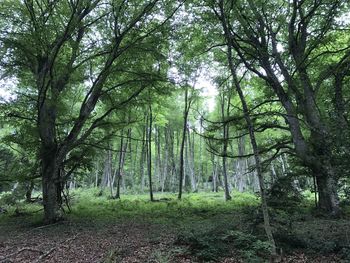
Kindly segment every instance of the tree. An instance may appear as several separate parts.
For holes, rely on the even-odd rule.
[[[148,176],[149,188],[150,200],[153,201],[154,201],[153,193],[152,180],[152,136],[153,120],[152,107],[150,103],[149,106],[147,126],[147,164]]]
[[[226,24],[232,48],[247,69],[264,80],[267,86],[279,100],[285,111],[284,117],[288,125],[293,142],[295,152],[316,178],[319,192],[319,206],[324,210],[335,215],[339,213],[339,204],[337,194],[337,181],[339,177],[335,172],[335,157],[333,153],[331,136],[328,121],[320,105],[319,97],[325,87],[327,80],[335,76],[339,76],[335,68],[347,68],[349,64],[349,58],[348,43],[340,43],[336,46],[332,46],[330,42],[341,28],[337,19],[349,8],[341,1],[326,2],[322,1],[307,1],[275,2],[267,4],[261,1],[248,1],[223,1],[222,5],[227,18]],[[324,70],[319,69],[319,63],[325,64]],[[332,54],[333,59],[329,59]]]
[[[161,79],[159,71],[148,70],[148,74],[142,73],[134,61],[141,61],[152,63],[161,63],[156,51],[160,44],[158,35],[162,35],[162,30],[169,18],[173,13],[171,4],[155,0],[142,2],[108,1],[35,1],[27,0],[23,1],[5,1],[1,3],[2,14],[6,13],[6,25],[3,14],[1,18],[1,62],[7,73],[17,79],[22,86],[26,84],[35,87],[36,107],[36,126],[40,139],[40,158],[45,222],[50,223],[57,221],[60,217],[60,196],[62,183],[66,180],[61,174],[66,156],[93,133],[113,111],[119,109],[140,94],[150,81]],[[71,119],[65,120],[68,124],[64,133],[58,138],[57,127],[63,119],[61,106],[65,99],[75,108]],[[124,92],[121,100],[116,99],[113,105],[106,109],[102,109],[103,98],[109,95],[118,96],[121,88],[127,88],[129,92]],[[167,17],[149,19],[154,11],[167,7]],[[71,91],[81,94],[78,102],[72,102],[66,95]],[[151,43],[155,47],[146,51],[144,47]],[[142,49],[143,56],[139,56]]]
[[[221,87],[220,92],[219,90],[221,112],[221,116],[223,123],[223,128],[222,126],[223,132],[223,138],[222,163],[223,175],[224,179],[225,193],[225,200],[227,201],[232,199],[231,195],[230,197],[230,192],[228,183],[227,166],[227,156],[229,141],[229,124],[225,120],[226,117],[230,115],[230,111],[231,99],[232,93],[230,89],[225,91],[224,87]]]
[[[190,108],[191,106],[192,100],[191,96],[189,99],[189,88],[186,84],[185,91],[185,102],[183,114],[183,123],[182,136],[180,150],[180,159],[179,174],[180,172],[179,181],[179,186],[178,199],[182,199],[182,191],[184,176],[184,153],[186,138],[186,134],[188,122],[188,117]]]

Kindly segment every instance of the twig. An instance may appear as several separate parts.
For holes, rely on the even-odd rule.
[[[57,222],[53,224],[48,224],[34,228],[33,229],[33,230],[37,230],[42,229],[48,227],[54,226],[62,222]]]

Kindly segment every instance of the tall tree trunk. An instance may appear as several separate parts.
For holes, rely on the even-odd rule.
[[[202,145],[202,140],[203,140],[202,136],[199,136],[199,162],[200,166],[199,168],[198,179],[197,181],[202,183],[204,180],[204,171],[203,162]],[[201,134],[204,132],[202,131],[203,127],[203,117],[201,117],[200,121],[200,125],[199,130],[200,128],[200,134]]]
[[[149,123],[148,130],[147,146],[148,148],[147,154],[148,166],[148,172],[149,188],[150,200],[153,201],[154,201],[153,195],[152,182],[152,141],[152,117],[152,108],[150,104],[149,106],[149,120],[148,125]]]
[[[56,139],[56,101],[39,96],[38,115],[38,129],[41,141],[40,156],[41,161],[42,183],[42,187],[44,211],[44,222],[49,224],[60,220],[62,217],[60,209],[61,205],[61,192],[60,181],[61,179],[59,170],[62,165],[64,156],[58,156],[58,147]]]
[[[271,252],[272,256],[276,256],[277,254],[275,241],[272,232],[268,210],[267,200],[266,195],[264,183],[263,174],[259,152],[254,130],[254,126],[249,114],[249,110],[243,93],[233,67],[232,58],[231,59],[230,65],[234,80],[236,89],[239,95],[243,109],[244,113],[244,117],[246,121],[249,132],[251,143],[253,149],[255,164],[255,169],[258,179],[261,197],[262,208],[264,221],[264,226],[268,239],[272,246]],[[230,53],[230,58],[232,55]]]
[[[186,182],[188,181],[189,169],[188,163],[189,163],[188,153],[188,149],[187,140],[188,142],[187,135],[185,139],[184,158],[184,165],[183,182],[183,188],[186,190],[187,183]]]
[[[160,133],[160,129],[157,125],[155,128],[155,151],[156,156],[155,167],[155,174],[157,175],[156,180],[157,178],[155,187],[156,191],[159,191],[160,187],[161,189],[162,181],[162,175],[163,177],[162,170],[161,151],[161,144]]]
[[[171,147],[170,148],[169,137],[169,131],[167,126],[165,127],[164,128],[164,133],[165,145],[164,150],[165,160],[164,160],[162,173],[163,175],[161,185],[161,192],[163,193],[164,191],[167,178],[170,173],[169,160],[169,151]]]
[[[215,160],[215,155],[213,154],[211,154],[212,170],[212,191],[214,192],[218,192],[217,178],[218,176],[217,177],[218,171],[218,166]]]
[[[108,185],[110,189],[110,197],[113,198],[114,196],[114,182],[115,176],[113,175],[112,162],[112,155],[111,150],[108,150],[107,153],[107,172],[109,185]]]
[[[40,138],[41,138],[41,148],[40,152],[41,162],[43,200],[44,210],[44,222],[49,224],[60,220],[62,217],[60,209],[61,201],[60,173],[59,171],[63,161],[63,157],[58,157],[58,146],[55,138],[56,134],[56,107],[54,102],[44,101],[42,106],[39,110],[39,118],[38,122]]]
[[[237,170],[238,174],[238,179],[237,177],[238,183],[238,188],[239,192],[243,192],[246,187],[246,179],[248,176],[248,174],[246,174],[247,170],[247,164],[246,166],[247,161],[246,158],[243,157],[239,157],[237,160],[237,164],[238,168]],[[246,152],[245,149],[245,136],[243,135],[240,136],[238,140],[238,155],[240,156],[244,156]]]
[[[227,102],[227,108],[225,109],[225,93],[222,89],[221,92],[220,96],[221,100],[221,116],[223,123],[224,121],[223,128],[223,140],[224,140],[223,144],[222,165],[224,181],[225,199],[227,201],[231,200],[232,198],[230,194],[230,191],[228,183],[227,166],[226,168],[227,162],[228,141],[229,139],[229,127],[227,122],[225,122],[225,116],[229,114],[230,104],[231,95],[228,95]]]
[[[32,203],[32,193],[34,189],[34,180],[30,180],[30,181],[27,186],[26,189],[26,195],[25,193],[26,198],[26,202],[30,203],[31,201]]]
[[[109,185],[109,179],[107,165],[107,156],[106,159],[104,161],[103,171],[100,185],[100,194],[98,195],[102,195],[105,188],[106,187]]]
[[[174,148],[177,149],[177,146],[176,148],[174,147],[175,141],[175,131],[171,130],[169,132],[169,136],[170,144],[169,142],[170,148],[170,165],[171,177],[169,181],[170,187],[170,188],[174,193],[177,189],[176,184],[177,169],[176,168],[176,159],[174,151]]]
[[[179,188],[178,199],[180,199],[182,198],[182,194],[184,175],[184,152],[186,136],[187,124],[188,116],[190,105],[188,95],[188,87],[186,87],[185,92],[185,107],[183,115],[183,124],[182,137],[180,149],[180,168],[179,166],[180,171],[179,184]]]
[[[61,219],[62,215],[60,210],[61,202],[61,193],[59,173],[59,167],[60,163],[57,159],[56,154],[56,148],[54,147],[50,149],[45,149],[46,154],[42,158],[42,186],[43,194],[44,216],[44,222],[48,224],[54,223]]]
[[[248,129],[251,143],[253,151],[255,163],[255,169],[259,184],[259,188],[261,197],[261,203],[263,215],[264,222],[264,226],[267,237],[272,247],[271,249],[271,253],[273,257],[277,256],[276,244],[272,233],[272,229],[270,223],[270,219],[268,211],[267,199],[266,194],[264,182],[263,175],[262,167],[257,143],[254,130],[254,126],[249,114],[249,110],[242,90],[239,82],[237,78],[232,59],[232,55],[229,50],[228,57],[230,66],[234,81],[234,84],[242,104],[244,116]]]
[[[318,206],[323,210],[328,211],[332,211],[333,216],[334,215],[338,215],[339,213],[339,200],[337,192],[337,181],[335,178],[334,171],[330,171],[320,170],[315,175],[317,185],[318,193]],[[332,169],[330,165],[328,169]]]
[[[99,161],[97,160],[95,164],[95,188],[99,187],[98,186],[99,172]]]
[[[145,113],[144,120],[145,118],[145,125],[143,126],[142,133],[142,146],[141,151],[140,166],[141,184],[141,191],[144,192],[145,182],[145,172],[144,165],[147,158],[147,154],[148,144],[147,140],[148,136],[147,130],[148,128],[148,117]]]
[[[270,244],[271,244],[271,255],[276,258],[277,255],[276,246],[271,227],[270,223],[270,219],[268,211],[265,189],[259,152],[255,136],[254,127],[253,123],[250,117],[248,106],[247,104],[236,73],[236,67],[233,61],[233,55],[232,51],[233,47],[232,39],[232,34],[228,26],[228,22],[224,11],[224,5],[223,0],[220,0],[220,11],[219,18],[222,24],[222,25],[227,43],[227,58],[232,77],[234,82],[234,86],[239,96],[243,110],[244,118],[246,122],[249,133],[251,143],[253,151],[255,163],[255,168],[259,180],[259,184],[261,197],[261,205],[263,214],[264,224],[265,231]]]
[[[115,172],[115,176],[117,180],[116,194],[113,198],[120,199],[120,184],[122,173],[122,168],[124,156],[124,138],[123,129],[120,133],[121,136],[120,139],[119,153],[118,164],[117,168]]]
[[[129,153],[130,158],[131,170],[131,176],[130,174],[132,185],[132,189],[134,189],[136,184],[136,177],[135,179],[136,171],[136,166],[138,158],[139,146],[139,141],[136,141],[135,152],[134,156],[132,156],[132,149],[131,144],[129,144],[130,146],[129,150],[130,154]]]
[[[191,140],[191,135],[190,130],[191,129],[187,128],[188,136],[187,135],[188,141],[188,167],[191,184],[191,188],[192,192],[197,192],[197,184],[195,176],[195,171],[194,152],[194,138],[193,136]],[[194,133],[193,134],[194,136]]]
[[[276,172],[276,169],[275,169],[273,161],[272,161],[270,165],[271,169],[271,183],[274,184],[277,180],[278,176]]]
[[[124,135],[123,129],[121,132],[120,147],[118,166],[117,170],[116,168],[115,176],[117,179],[117,191],[115,196],[113,197],[120,200],[120,189],[121,183],[124,177],[124,168],[126,153],[128,146],[130,142],[131,132],[131,128],[129,128],[127,132],[127,136],[125,140]]]

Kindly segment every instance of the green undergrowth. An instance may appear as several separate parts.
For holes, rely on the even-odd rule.
[[[168,251],[155,251],[153,257],[158,262],[172,262],[173,258],[179,256],[194,257],[201,262],[212,262],[219,261],[221,257],[231,257],[240,258],[245,262],[266,262],[269,258],[269,245],[266,241],[259,198],[253,194],[233,192],[231,201],[225,202],[223,192],[215,193],[209,192],[184,194],[182,200],[177,200],[177,195],[170,193],[155,193],[155,202],[150,202],[148,194],[137,195],[129,194],[123,194],[120,200],[111,199],[108,190],[101,195],[99,189],[78,189],[70,193],[71,205],[71,212],[65,215],[66,221],[82,228],[86,227],[100,229],[113,225],[134,223],[156,226],[154,231],[147,234],[150,241],[157,242],[163,229],[174,237],[173,246]],[[278,249],[286,254],[291,254],[297,251],[312,255],[327,254],[337,254],[342,260],[350,260],[350,236],[349,207],[342,208],[345,212],[343,218],[335,219],[320,216],[313,210],[313,202],[311,194],[307,193],[305,199],[294,207],[284,207],[278,206],[270,209],[271,222]],[[38,204],[27,204],[22,201],[11,205],[4,206],[8,212],[0,214],[0,231],[5,233],[24,228],[39,226],[42,218],[42,207]],[[116,253],[112,252],[111,258],[115,257]]]
[[[148,194],[136,195],[123,195],[120,200],[109,198],[107,193],[98,197],[96,188],[82,191],[74,191],[72,194],[72,217],[78,220],[82,218],[91,218],[95,220],[109,220],[112,218],[117,219],[141,217],[144,220],[151,219],[153,223],[155,219],[157,221],[185,218],[189,216],[203,217],[219,214],[231,214],[240,209],[247,206],[254,207],[258,206],[259,202],[258,198],[252,194],[244,193],[233,193],[234,199],[228,203],[224,201],[222,193],[203,193],[187,194],[180,200],[177,199],[177,195],[168,193],[164,194],[155,194],[155,202],[150,202]]]

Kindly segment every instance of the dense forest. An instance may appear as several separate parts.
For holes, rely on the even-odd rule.
[[[350,115],[350,2],[339,0],[179,0],[0,0],[0,262],[333,262],[350,262]]]

